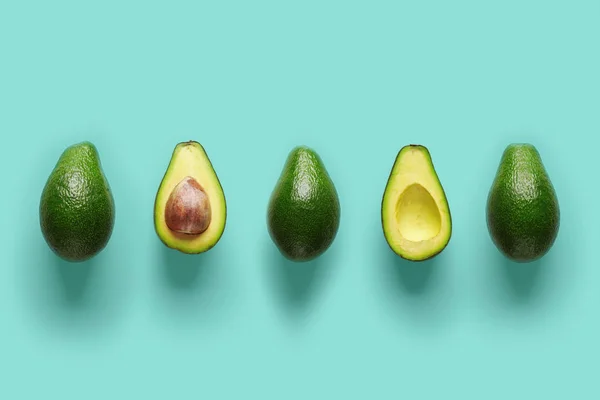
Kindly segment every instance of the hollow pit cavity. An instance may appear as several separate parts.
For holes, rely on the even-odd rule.
[[[416,183],[407,187],[399,197],[396,207],[396,218],[398,230],[401,236],[410,241],[416,242],[428,240],[433,238],[440,232],[442,223],[441,216],[435,201],[431,195],[424,187]]]

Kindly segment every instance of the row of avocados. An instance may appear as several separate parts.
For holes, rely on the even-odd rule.
[[[109,184],[104,174],[96,147],[90,141],[69,146],[61,156],[46,182],[40,201],[40,224],[43,235],[50,248],[61,258],[74,263],[88,260],[104,249],[111,236],[115,219],[115,205]],[[530,144],[511,144],[505,150],[489,193],[486,212],[488,229],[493,242],[505,257],[518,262],[538,260],[552,247],[558,233],[560,214],[556,193],[536,148]],[[269,235],[283,256],[294,261],[309,261],[323,254],[333,242],[338,231],[341,212],[338,194],[321,158],[314,150],[300,145],[290,152],[269,201],[267,216],[267,224]],[[407,145],[399,151],[386,184],[381,205],[381,217],[384,236],[391,249],[402,258],[413,261],[430,259],[444,250],[450,241],[452,230],[452,220],[449,204],[427,148],[420,145]],[[210,160],[202,145],[194,140],[177,144],[158,189],[154,205],[154,224],[157,235],[166,246],[188,254],[196,254],[208,251],[220,240],[226,226],[227,208],[224,192]]]

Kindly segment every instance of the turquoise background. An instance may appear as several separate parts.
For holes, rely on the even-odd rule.
[[[600,269],[598,265],[598,169],[600,85],[600,4],[597,0],[543,1],[261,1],[53,1],[3,1],[0,5],[0,119],[3,195],[0,264],[0,398],[127,399],[137,398],[408,399],[589,399],[600,398],[597,382],[600,330]],[[38,208],[42,187],[64,148],[83,140],[95,142],[114,193],[117,217],[112,239],[105,250],[89,263],[72,265],[59,261],[46,245],[39,229]],[[503,149],[511,142],[531,142],[538,148],[558,194],[561,208],[561,228],[554,248],[538,263],[517,266],[505,260],[491,243],[485,223],[485,202]],[[290,149],[301,143],[313,147],[321,156],[338,189],[342,208],[341,227],[332,248],[315,263],[293,265],[282,260],[266,230],[266,204]],[[447,249],[435,260],[415,266],[400,260],[388,249],[380,226],[380,201],[397,151],[409,142],[427,145],[447,195],[453,218],[453,236]],[[214,165],[228,199],[227,228],[218,246],[206,254],[188,257],[166,249],[153,231],[153,199],[175,144],[190,139],[201,141]]]

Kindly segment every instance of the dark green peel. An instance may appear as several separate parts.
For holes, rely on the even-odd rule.
[[[84,261],[99,253],[106,245],[112,233],[115,218],[113,197],[108,183],[103,173],[98,153],[94,145],[88,142],[84,142],[68,147],[62,154],[47,181],[42,193],[39,210],[41,230],[48,245],[58,256],[68,261]]]
[[[501,252],[507,257],[515,261],[526,262],[540,258],[547,253],[552,246],[557,236],[560,223],[560,214],[558,200],[553,186],[536,148],[530,144],[510,144],[504,152],[497,173],[488,197],[487,208],[487,224],[492,240]]]
[[[336,236],[339,225],[340,215],[340,205],[336,189],[319,156],[311,148],[300,146],[293,149],[289,155],[280,177],[270,199],[268,207],[268,227],[270,236],[281,252],[286,258],[296,261],[306,261],[316,258],[328,249]]]

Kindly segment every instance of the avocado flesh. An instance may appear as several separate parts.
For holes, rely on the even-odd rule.
[[[112,234],[115,217],[114,201],[109,184],[104,174],[97,149],[92,143],[86,141],[72,145],[64,150],[47,180],[41,196],[39,211],[41,229],[48,246],[62,259],[72,262],[81,262],[92,258],[105,248]]]
[[[154,221],[156,233],[164,244],[170,248],[189,254],[196,254],[204,252],[215,246],[224,232],[226,220],[226,201],[222,187],[210,160],[201,144],[195,141],[179,143],[175,148],[169,164],[156,195],[154,210]],[[192,177],[202,188],[208,199],[210,206],[210,224],[198,234],[188,234],[170,229],[165,218],[166,206],[173,190],[181,183]]]
[[[541,258],[550,250],[558,234],[560,222],[560,213],[558,200],[554,188],[537,149],[531,144],[521,143],[509,144],[503,154],[494,180],[489,192],[486,211],[488,229],[492,240],[501,253],[511,260],[519,262],[529,262]]]
[[[325,252],[331,245],[338,231],[341,211],[337,191],[319,155],[313,150],[305,146],[299,146],[291,150],[280,176],[269,200],[267,220],[269,234],[283,256],[290,260],[300,262],[315,259]]]
[[[410,145],[402,148],[396,158],[385,189],[382,204],[382,224],[385,238],[392,250],[401,257],[413,261],[420,261],[428,259],[440,253],[447,245],[450,239],[452,229],[451,216],[446,196],[433,165],[429,151],[424,146],[416,145]]]

